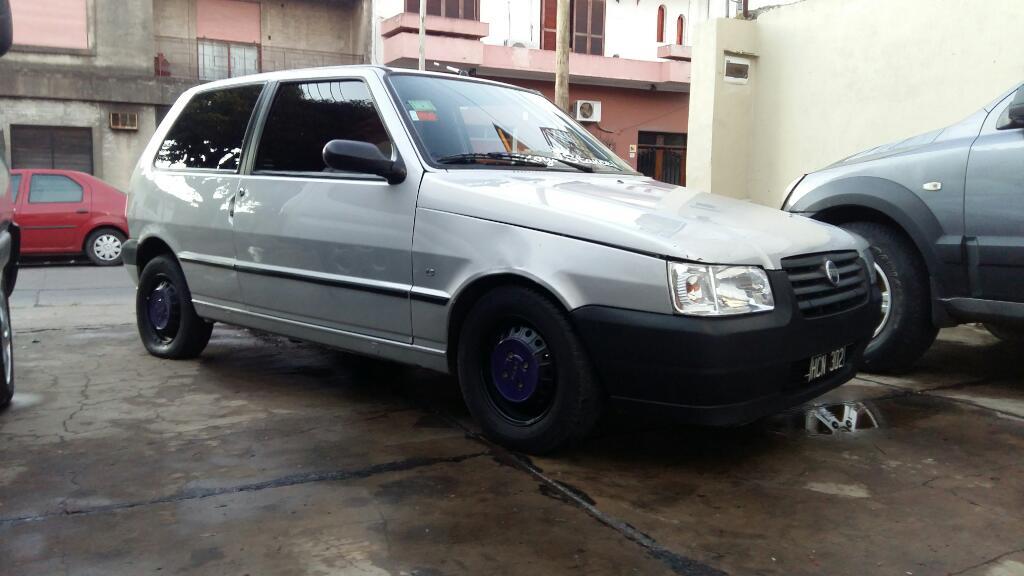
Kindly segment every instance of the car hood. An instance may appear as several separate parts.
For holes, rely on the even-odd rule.
[[[515,225],[668,258],[715,264],[748,264],[778,270],[782,257],[840,249],[860,249],[858,241],[841,229],[802,217],[748,202],[662,183],[640,175],[566,173],[558,172],[544,173],[508,170],[453,170],[425,174],[418,207]]]
[[[877,160],[909,152],[928,145],[935,141],[944,130],[940,129],[924,133],[916,136],[895,141],[862,151],[830,165],[826,169]]]

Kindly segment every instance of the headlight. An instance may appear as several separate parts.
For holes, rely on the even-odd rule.
[[[774,301],[768,277],[765,271],[759,267],[736,266],[708,266],[685,263],[671,263],[667,265],[675,312],[686,315],[709,316],[733,315],[769,311],[774,308]]]

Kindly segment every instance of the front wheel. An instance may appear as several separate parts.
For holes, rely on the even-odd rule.
[[[915,247],[896,229],[888,225],[872,222],[853,222],[840,225],[845,229],[862,237],[869,243],[876,263],[876,273],[879,288],[882,293],[882,310],[874,334],[864,353],[864,369],[870,372],[901,372],[909,369],[929,348],[938,332],[931,319],[931,304],[928,272]]]
[[[110,228],[104,228],[93,231],[88,237],[85,244],[86,254],[93,263],[100,266],[114,266],[122,264],[122,252],[123,244],[126,238],[124,234],[118,230]]]
[[[142,341],[148,352],[157,357],[176,359],[194,358],[200,354],[208,343],[213,326],[197,315],[192,304],[191,296],[182,271],[177,262],[169,255],[162,255],[154,258],[145,265],[139,279],[136,297],[137,326]]]
[[[546,453],[578,442],[591,431],[601,416],[604,398],[590,362],[581,343],[562,309],[538,291],[518,287],[503,287],[486,294],[472,309],[462,327],[458,347],[458,376],[465,401],[472,415],[488,437],[513,449],[534,453]]]
[[[13,331],[11,324],[9,301],[6,291],[0,289],[0,356],[2,376],[0,383],[0,408],[6,407],[11,401],[14,391]]]

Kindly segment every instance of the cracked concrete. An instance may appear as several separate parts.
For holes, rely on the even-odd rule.
[[[450,379],[220,325],[206,353],[197,361],[167,362],[146,355],[136,337],[125,272],[85,267],[26,269],[14,302],[18,387],[13,406],[0,416],[0,574],[522,574],[576,573],[597,574],[951,574],[1017,576],[1024,574],[1024,370],[1015,362],[1021,352],[970,326],[946,331],[915,373],[903,377],[865,376],[829,394],[823,401],[864,401],[881,425],[855,434],[811,435],[803,431],[803,414],[795,412],[737,430],[695,429],[614,414],[587,445],[555,457],[532,459],[509,453],[479,438]],[[40,293],[60,290],[60,298],[40,298]]]

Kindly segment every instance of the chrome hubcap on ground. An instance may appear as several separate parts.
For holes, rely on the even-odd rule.
[[[93,252],[99,260],[108,261],[112,261],[120,257],[122,249],[122,243],[120,239],[112,234],[102,234],[96,238],[93,244]]]
[[[527,425],[539,419],[546,414],[554,398],[555,381],[552,357],[542,336],[529,326],[517,325],[500,331],[496,336],[496,344],[491,348],[485,370],[488,376],[488,394],[495,407],[508,419],[516,424]]]
[[[13,354],[12,347],[13,343],[12,334],[8,313],[8,308],[5,294],[0,301],[0,348],[2,348],[2,356],[4,376],[4,382],[9,389],[12,381],[13,371]]]
[[[882,301],[881,306],[882,317],[874,332],[873,337],[877,337],[884,329],[890,317],[891,311],[891,301],[892,295],[889,281],[885,273],[879,265],[875,262],[875,268],[877,279],[876,283],[881,292]]]
[[[155,332],[161,339],[168,340],[173,338],[177,330],[179,313],[177,292],[173,284],[166,280],[161,280],[148,296],[146,308],[149,322]]]

